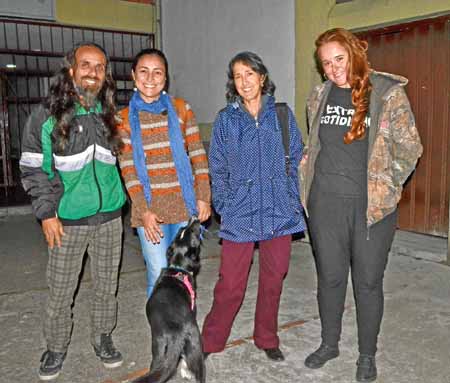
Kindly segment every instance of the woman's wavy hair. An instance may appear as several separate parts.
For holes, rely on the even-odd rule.
[[[134,58],[132,64],[132,71],[135,72],[137,65],[139,61],[143,56],[150,55],[154,55],[159,57],[163,62],[164,63],[166,80],[165,85],[163,89],[164,91],[168,92],[170,81],[168,66],[168,61],[165,55],[161,50],[154,48],[145,48],[147,49],[142,49]]]
[[[226,90],[226,98],[228,102],[232,102],[236,101],[240,97],[235,86],[234,79],[233,68],[236,63],[240,62],[250,67],[252,70],[261,75],[264,76],[264,82],[262,90],[262,94],[274,95],[276,87],[270,78],[269,73],[261,58],[256,54],[252,52],[244,51],[246,52],[241,52],[234,56],[230,61],[228,65],[227,77]]]
[[[78,44],[64,56],[62,67],[53,78],[51,84],[48,97],[46,102],[46,106],[56,121],[55,129],[53,131],[53,138],[57,145],[57,152],[62,153],[68,141],[71,125],[71,121],[75,114],[75,104],[79,100],[79,96],[76,90],[72,76],[70,74],[70,69],[74,67],[76,63],[76,53],[79,48],[84,47],[95,47],[103,53],[106,59],[105,78],[104,83],[97,96],[98,101],[102,104],[102,114],[101,116],[106,128],[106,136],[111,146],[111,150],[114,155],[118,154],[123,144],[119,136],[117,127],[118,123],[117,114],[114,97],[115,93],[115,85],[112,75],[111,67],[109,58],[105,50],[97,44],[92,42],[84,42]]]
[[[316,49],[315,54],[317,65],[322,75],[324,76],[323,70],[318,53],[320,47],[331,42],[336,42],[342,46],[347,52],[349,56],[349,72],[347,75],[352,92],[352,102],[355,108],[355,112],[352,118],[351,129],[344,135],[344,143],[349,144],[364,137],[366,130],[365,118],[369,109],[369,104],[370,94],[372,87],[369,79],[370,65],[367,58],[367,53],[368,43],[359,39],[352,33],[342,28],[335,28],[326,31],[319,36],[315,42]]]

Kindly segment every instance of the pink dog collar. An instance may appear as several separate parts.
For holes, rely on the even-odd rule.
[[[195,292],[191,283],[188,276],[184,273],[180,272],[175,273],[177,274],[172,274],[171,276],[176,278],[182,282],[188,291],[191,299],[191,309],[193,312],[195,305]]]

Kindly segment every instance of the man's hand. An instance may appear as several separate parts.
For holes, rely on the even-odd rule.
[[[61,247],[61,237],[65,235],[62,223],[57,217],[42,220],[42,229],[46,240],[50,249],[53,249],[55,243],[57,247]]]
[[[159,225],[164,222],[154,213],[150,211],[145,211],[142,216],[143,220],[143,224],[145,235],[147,240],[152,242],[154,244],[160,243],[160,238],[165,237]]]
[[[211,208],[210,204],[204,201],[198,200],[197,201],[198,219],[199,217],[200,222],[204,222],[205,221],[210,217],[211,213]]]

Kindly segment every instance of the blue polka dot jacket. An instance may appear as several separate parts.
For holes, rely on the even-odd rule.
[[[220,237],[235,242],[247,242],[270,239],[303,231],[306,229],[300,197],[297,171],[303,149],[302,138],[293,114],[289,107],[290,165],[289,175],[286,174],[285,152],[283,147],[281,127],[277,121],[274,97],[265,95],[257,118],[250,115],[241,102],[237,101],[229,104],[219,112],[214,123],[209,154],[209,163],[214,207],[221,217]]]

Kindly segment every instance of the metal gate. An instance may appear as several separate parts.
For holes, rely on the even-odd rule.
[[[447,237],[449,228],[450,157],[450,15],[359,33],[358,35],[369,42],[368,57],[374,69],[402,75],[410,79],[406,89],[415,117],[424,148],[424,153],[419,162],[416,170],[406,186],[399,207],[399,228],[406,230]]]
[[[51,76],[60,68],[62,57],[76,44],[83,41],[95,42],[105,48],[111,60],[113,76],[116,82],[117,91],[116,100],[119,105],[127,104],[133,88],[133,84],[130,74],[133,57],[142,49],[154,46],[154,34],[149,34],[88,28],[50,23],[0,18],[0,206],[9,206],[28,203],[28,198],[20,185],[18,164],[20,157],[21,137],[24,125],[29,114],[47,95]]]

